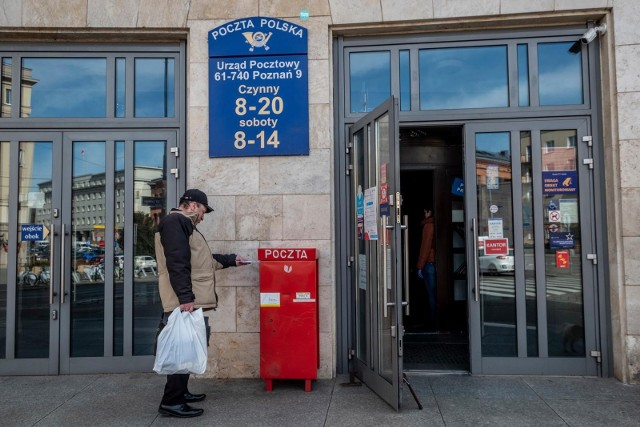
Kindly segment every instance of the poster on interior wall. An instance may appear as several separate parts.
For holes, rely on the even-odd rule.
[[[273,18],[259,16],[239,19],[216,27],[208,32],[209,65],[209,157],[309,155],[308,59],[307,29],[291,22]]]

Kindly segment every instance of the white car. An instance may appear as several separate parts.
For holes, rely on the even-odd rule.
[[[515,269],[514,266],[514,257],[510,255],[480,255],[479,258],[479,268],[481,272],[486,273],[494,274],[503,273],[513,273]]]
[[[135,268],[137,269],[152,268],[157,268],[157,264],[155,259],[153,257],[149,256],[136,256],[134,259]]]

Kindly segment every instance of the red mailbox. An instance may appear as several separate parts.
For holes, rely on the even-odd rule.
[[[261,378],[266,379],[266,391],[272,391],[272,379],[305,379],[305,391],[311,391],[311,380],[317,379],[317,370],[319,366],[319,353],[317,288],[317,257],[315,248],[262,248],[257,251],[260,262],[260,366]]]

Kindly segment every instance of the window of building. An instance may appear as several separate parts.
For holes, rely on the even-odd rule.
[[[366,112],[370,111],[391,95],[391,72],[390,51],[381,51],[379,52],[362,52],[350,53],[349,59],[350,112]]]

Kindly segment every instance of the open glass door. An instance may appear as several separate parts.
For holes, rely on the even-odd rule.
[[[399,150],[398,146],[397,101],[391,97],[356,123],[351,129],[353,176],[352,218],[354,260],[352,272],[353,293],[354,333],[352,368],[355,375],[398,411],[401,403],[402,369],[402,288],[401,218],[399,184]]]
[[[473,373],[490,374],[497,373],[587,375],[597,375],[600,351],[597,324],[596,294],[597,272],[593,218],[594,194],[591,139],[587,135],[588,124],[586,119],[491,123],[467,125],[465,136],[466,178],[466,201],[470,275],[469,298],[471,350],[471,368]]]

